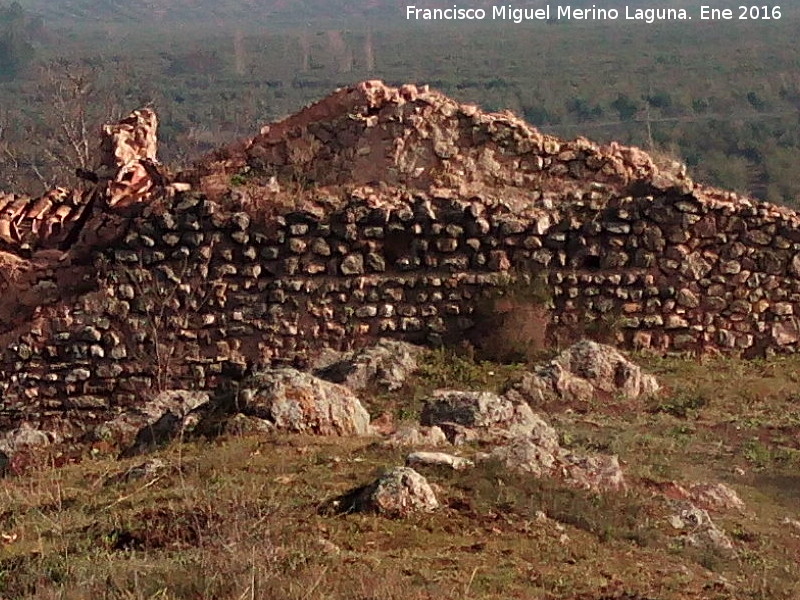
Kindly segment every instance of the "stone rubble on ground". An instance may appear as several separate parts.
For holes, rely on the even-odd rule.
[[[51,431],[44,431],[36,428],[27,422],[23,422],[17,427],[0,434],[0,476],[7,474],[12,469],[12,465],[15,461],[15,456],[21,456],[61,442],[62,438],[58,433]]]
[[[437,447],[450,444],[441,428],[437,426],[430,426],[405,425],[400,427],[394,432],[389,435],[382,443],[389,447],[402,447],[406,446],[421,447]]]
[[[123,448],[123,456],[131,456],[152,450],[164,445],[184,432],[184,419],[193,411],[209,403],[210,397],[209,392],[184,390],[167,390],[157,394],[153,399],[144,402],[136,408],[130,408],[112,419],[101,424],[95,428],[92,435],[95,439],[108,441]]]
[[[732,556],[736,554],[734,544],[727,534],[715,524],[705,509],[699,508],[689,502],[683,501],[674,502],[676,512],[667,519],[674,529],[681,530],[683,540],[689,545],[702,548],[708,548]]]
[[[689,484],[681,484],[674,481],[655,484],[659,492],[668,498],[676,500],[686,500],[701,508],[717,511],[735,510],[742,511],[745,507],[745,503],[731,487],[723,483],[700,482]]]
[[[553,476],[560,477],[570,484],[592,490],[625,490],[626,485],[617,456],[578,456],[561,448],[556,430],[514,393],[501,396],[488,392],[471,392],[448,390],[439,390],[425,400],[420,418],[424,425],[441,427],[450,442],[457,444],[475,441],[495,446],[490,452],[478,454],[478,460],[496,460],[511,470],[534,475],[536,477]]]
[[[60,442],[60,436],[54,432],[37,429],[27,422],[23,422],[16,428],[2,433],[0,437],[0,452],[5,452],[9,457],[20,451],[46,447]]]
[[[451,443],[457,443],[457,433],[466,431],[476,440],[491,441],[529,434],[537,428],[542,428],[542,421],[530,408],[527,404],[520,402],[515,403],[494,393],[482,391],[438,390],[424,400],[419,422],[425,426],[438,426],[444,431]]]

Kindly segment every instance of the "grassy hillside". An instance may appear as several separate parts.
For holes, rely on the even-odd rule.
[[[798,470],[800,463],[800,414],[797,407],[798,359],[751,362],[721,359],[698,362],[673,359],[645,361],[668,388],[662,399],[644,404],[612,401],[591,406],[567,406],[546,416],[560,430],[563,445],[578,451],[619,453],[631,490],[597,496],[553,481],[512,474],[492,463],[459,473],[429,468],[422,471],[435,485],[444,508],[436,513],[396,521],[369,515],[334,516],[319,511],[328,499],[371,480],[381,469],[403,463],[404,452],[384,448],[371,439],[325,439],[294,436],[228,438],[206,443],[177,444],[157,455],[165,467],[144,478],[118,478],[143,459],[116,462],[99,446],[80,463],[54,469],[44,466],[19,477],[0,481],[3,501],[0,517],[0,596],[11,598],[183,598],[408,599],[439,598],[656,599],[792,599],[800,595],[800,528]],[[674,509],[659,489],[672,482],[726,482],[744,499],[745,510],[710,511],[713,519],[734,542],[734,554],[686,544],[668,520]],[[374,414],[414,415],[415,400],[434,387],[495,388],[516,370],[433,352],[419,377],[398,393],[364,399]],[[469,456],[477,448],[461,447],[458,452]]]

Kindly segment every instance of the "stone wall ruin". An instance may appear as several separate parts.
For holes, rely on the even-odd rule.
[[[2,424],[57,421],[64,427],[102,420],[123,407],[134,405],[146,391],[174,387],[212,389],[263,365],[306,362],[324,347],[347,350],[383,336],[428,343],[456,340],[474,328],[477,302],[522,274],[544,274],[553,297],[553,321],[564,324],[615,315],[622,345],[659,351],[700,352],[712,350],[753,355],[797,351],[800,338],[800,220],[794,211],[694,184],[677,164],[659,169],[644,152],[614,144],[602,148],[582,138],[569,142],[546,136],[509,114],[487,114],[423,88],[367,82],[342,90],[240,144],[224,148],[170,182],[160,182],[145,168],[147,195],[138,187],[120,195],[104,182],[90,192],[100,198],[68,245],[49,243],[50,237],[6,241],[0,291]],[[154,160],[155,151],[132,160]]]

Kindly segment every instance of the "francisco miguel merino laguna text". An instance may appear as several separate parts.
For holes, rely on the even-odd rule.
[[[413,5],[406,5],[406,20],[439,21],[470,21],[495,20],[510,21],[518,24],[526,21],[549,20],[611,21],[620,19],[621,14],[624,19],[652,23],[665,20],[685,20],[690,19],[685,8],[633,8],[626,6],[622,12],[615,8],[600,8],[593,5],[588,8],[575,8],[569,5],[545,6],[538,8],[516,8],[512,5],[493,6],[490,11],[482,8],[462,8],[454,4],[452,8],[439,9],[419,8]]]

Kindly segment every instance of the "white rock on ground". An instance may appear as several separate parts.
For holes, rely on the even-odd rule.
[[[437,426],[428,427],[422,426],[405,426],[400,428],[386,439],[383,444],[390,447],[402,447],[406,446],[423,447],[436,447],[448,444],[448,441],[442,429]]]
[[[581,456],[563,452],[558,455],[558,463],[563,477],[574,485],[590,490],[617,491],[624,491],[627,487],[617,455],[597,455]]]
[[[494,443],[495,447],[485,458],[498,461],[510,469],[538,477],[559,476],[572,485],[595,490],[622,490],[627,488],[617,456],[578,456],[561,448],[556,430],[525,403],[514,399],[513,395],[499,396],[489,392],[474,392],[439,390],[425,400],[420,421],[425,425],[441,427],[452,443],[475,441]]]
[[[546,476],[551,474],[556,464],[555,449],[538,443],[531,438],[520,436],[503,445],[496,447],[486,458],[497,461],[510,470],[533,475],[538,478]]]
[[[698,483],[691,485],[688,489],[689,495],[695,503],[707,508],[719,510],[741,510],[745,508],[744,502],[734,490],[725,484],[721,483]]]
[[[420,465],[427,466],[444,466],[449,467],[455,470],[463,470],[475,465],[471,460],[461,457],[441,452],[424,452],[420,451],[409,454],[406,459],[406,466],[412,467]]]
[[[506,394],[513,399],[524,400],[535,406],[554,399],[587,402],[596,397],[617,396],[630,400],[656,393],[660,388],[655,376],[645,373],[616,348],[587,340],[583,340],[573,345],[551,361],[524,375],[521,381],[515,384]]]
[[[341,385],[332,383],[293,369],[286,368],[268,370],[255,374],[240,394],[243,405],[240,409],[244,414],[266,420],[274,425],[277,430],[297,433],[338,436],[355,435],[366,435],[372,433],[369,414],[351,390]]]
[[[688,502],[680,502],[676,504],[677,510],[669,519],[670,524],[676,529],[682,530],[685,543],[693,546],[709,548],[725,554],[731,555],[736,553],[733,543],[726,533],[715,524],[705,509],[699,508]]]
[[[93,434],[96,438],[106,440],[126,448],[122,455],[129,456],[150,450],[164,444],[182,432],[184,418],[192,411],[209,403],[210,395],[206,392],[183,390],[168,390],[157,394],[154,398],[124,412],[118,416],[96,427]]]
[[[55,432],[39,430],[28,423],[23,421],[17,428],[4,432],[0,436],[0,476],[6,474],[11,468],[13,457],[18,454],[35,451],[40,448],[49,446],[61,442],[61,436]]]
[[[691,501],[694,505],[711,510],[741,510],[745,509],[745,504],[734,490],[725,484],[721,483],[695,483],[688,485],[682,485],[674,481],[659,483],[656,487],[668,498]]]
[[[57,433],[53,432],[40,430],[35,428],[27,422],[24,422],[18,427],[2,433],[0,440],[0,450],[6,453],[10,456],[20,451],[44,447],[60,442],[61,438]]]
[[[432,488],[424,477],[411,468],[405,467],[395,467],[385,473],[374,482],[363,489],[354,500],[352,508],[357,512],[373,512],[390,517],[405,517],[415,512],[430,512],[439,508],[439,503]]]

